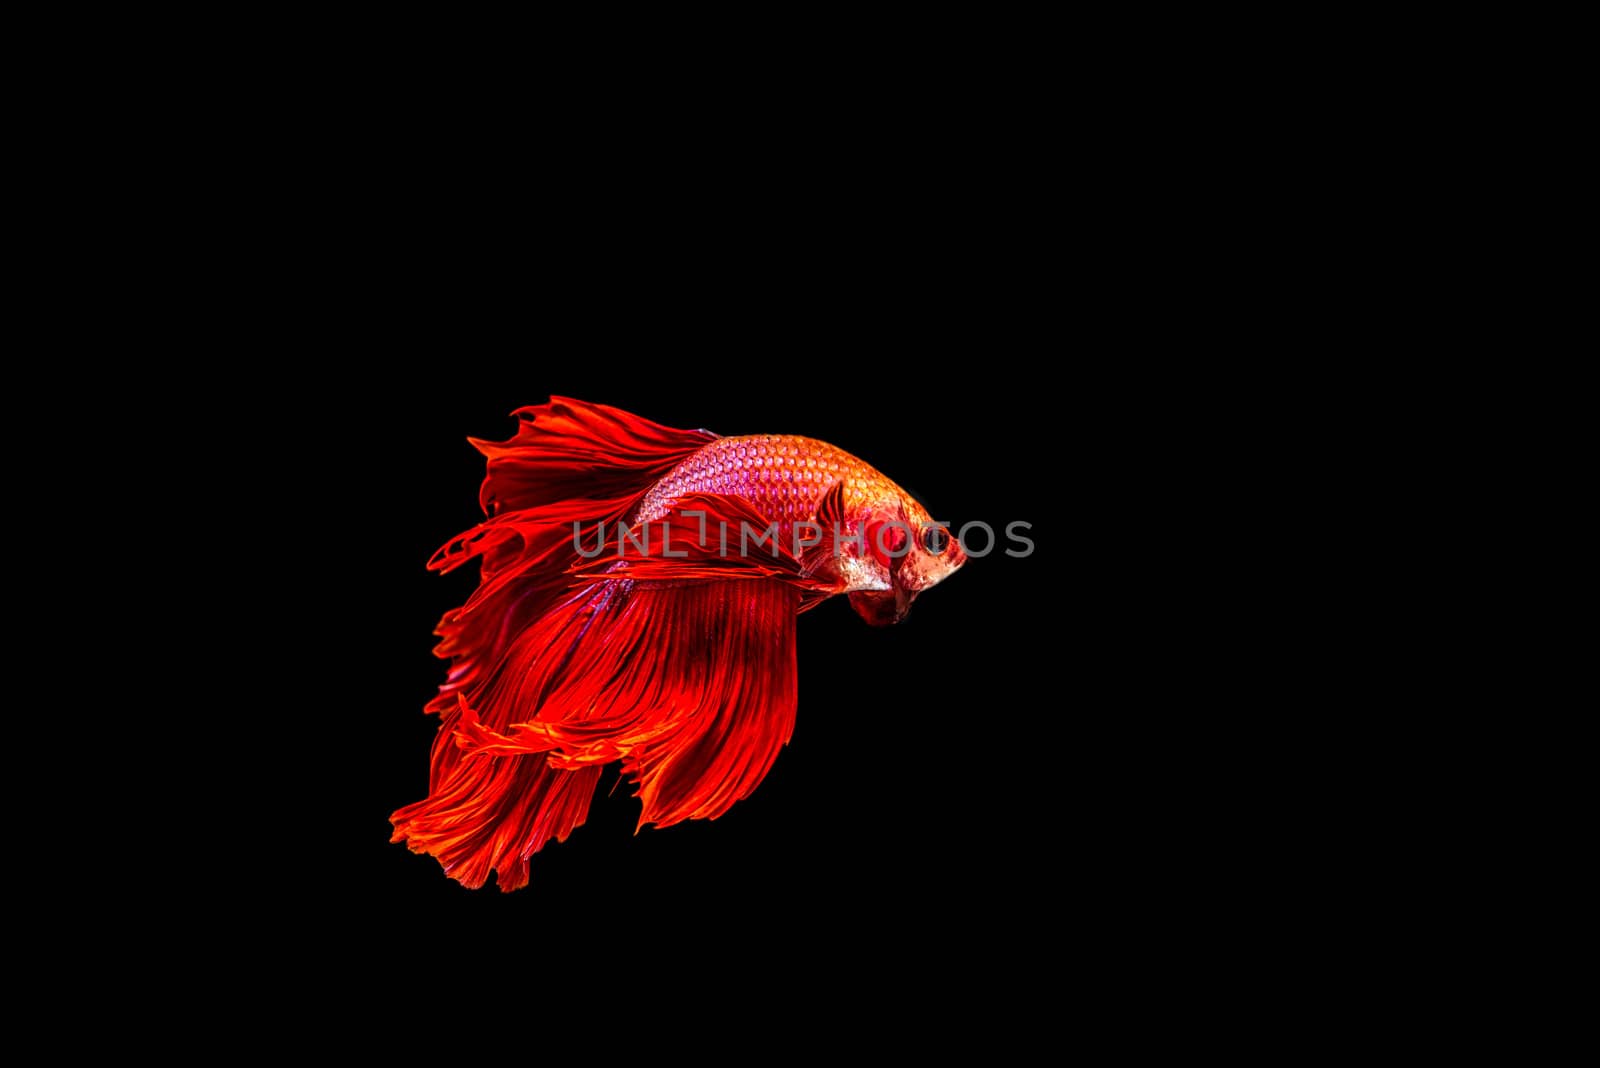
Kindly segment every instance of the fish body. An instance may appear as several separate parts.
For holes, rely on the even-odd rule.
[[[437,654],[452,661],[447,681],[427,708],[443,720],[433,748],[428,798],[393,813],[394,839],[437,858],[451,878],[480,887],[493,870],[503,891],[527,884],[529,858],[550,839],[561,840],[584,821],[601,766],[616,761],[642,801],[641,825],[716,818],[757,786],[792,733],[796,708],[795,628],[797,615],[834,594],[846,594],[857,613],[876,626],[900,621],[915,597],[963,565],[961,546],[907,493],[867,463],[828,443],[791,435],[716,436],[705,430],[678,431],[602,405],[554,397],[549,404],[518,410],[519,432],[507,442],[473,441],[489,467],[479,498],[489,518],[440,549],[428,566],[443,571],[478,560],[481,582],[466,604],[441,619]]]
[[[725,495],[741,499],[777,528],[777,539],[788,547],[810,537],[834,535],[826,516],[818,515],[827,490],[838,487],[839,505],[835,519],[846,543],[828,562],[832,570],[810,572],[811,588],[839,594],[896,589],[891,567],[898,561],[902,586],[913,595],[940,581],[965,561],[957,544],[939,555],[900,544],[905,537],[937,527],[923,506],[875,468],[842,449],[819,440],[794,435],[751,435],[721,438],[704,445],[672,469],[646,493],[633,522],[656,522],[667,518],[689,495]],[[818,528],[796,537],[796,525],[815,523]],[[819,576],[836,579],[831,585]]]

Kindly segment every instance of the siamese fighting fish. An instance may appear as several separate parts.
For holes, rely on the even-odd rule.
[[[469,887],[483,886],[492,870],[502,891],[527,885],[530,857],[552,839],[563,840],[584,821],[603,766],[615,761],[642,803],[640,827],[719,817],[757,787],[792,734],[797,711],[797,615],[838,593],[871,625],[903,620],[914,599],[964,565],[963,547],[915,499],[867,463],[823,441],[788,435],[718,436],[708,431],[672,429],[605,405],[553,397],[549,403],[517,410],[518,432],[504,443],[468,439],[488,459],[479,499],[487,519],[439,549],[427,566],[445,572],[477,561],[480,584],[463,605],[442,617],[436,654],[450,662],[447,680],[426,709],[442,719],[432,750],[428,797],[393,813],[393,840],[435,857],[450,877]]]

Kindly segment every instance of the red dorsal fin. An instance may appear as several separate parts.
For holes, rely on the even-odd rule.
[[[480,502],[486,514],[537,507],[557,501],[614,499],[640,493],[685,457],[718,436],[708,431],[672,429],[616,408],[563,397],[552,397],[548,404],[522,408],[513,413],[519,420],[517,434],[505,443],[468,439],[488,460],[486,477],[480,491]]]

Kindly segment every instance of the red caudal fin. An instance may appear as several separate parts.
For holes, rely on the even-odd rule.
[[[482,887],[493,869],[501,891],[515,890],[528,884],[530,859],[549,839],[564,840],[586,817],[601,770],[597,767],[568,770],[553,768],[542,754],[517,756],[483,757],[459,761],[432,789],[428,798],[394,812],[392,841],[406,841],[413,851],[435,855],[447,874],[469,888]],[[449,740],[449,730],[444,729],[440,738]]]
[[[550,766],[577,771],[619,759],[644,806],[640,822],[666,826],[685,819],[718,817],[757,786],[792,733],[796,711],[795,626],[801,591],[781,580],[752,578],[681,585],[615,580],[593,583],[529,629],[506,660],[513,666],[483,693],[482,704],[464,711],[456,731],[468,761],[491,759],[548,759]],[[512,707],[528,717],[504,730],[493,726]]]
[[[547,404],[519,410],[517,435],[504,443],[472,442],[488,459],[488,473],[479,496],[489,520],[445,544],[428,563],[431,569],[448,571],[475,560],[481,565],[479,586],[463,606],[446,614],[438,624],[436,654],[451,661],[447,681],[426,708],[443,719],[432,753],[428,798],[393,813],[394,839],[437,857],[450,875],[469,886],[480,886],[494,869],[502,890],[526,884],[528,858],[551,838],[561,839],[583,822],[599,769],[552,767],[543,754],[471,758],[455,743],[454,730],[465,706],[487,727],[507,728],[516,706],[498,701],[519,640],[574,591],[574,528],[621,520],[667,470],[715,437],[710,432],[674,430],[609,407],[556,397]]]
[[[547,404],[518,410],[518,433],[506,443],[472,442],[490,459],[480,499],[490,519],[444,544],[427,563],[430,569],[447,572],[475,560],[480,563],[479,587],[461,607],[445,614],[436,628],[436,655],[451,660],[448,680],[426,710],[441,714],[455,708],[458,695],[470,696],[504,655],[512,639],[571,589],[570,571],[579,561],[573,533],[601,523],[616,524],[666,471],[715,436],[706,431],[676,431],[612,408],[556,397]],[[447,770],[458,756],[453,747],[435,748],[434,774]]]

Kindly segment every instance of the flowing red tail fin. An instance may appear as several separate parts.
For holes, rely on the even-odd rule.
[[[426,708],[443,718],[432,752],[428,798],[393,813],[394,839],[438,858],[450,875],[469,886],[481,886],[492,868],[503,890],[526,884],[529,857],[551,838],[561,839],[584,821],[599,768],[566,769],[550,766],[545,753],[469,755],[452,738],[462,706],[473,708],[475,721],[492,730],[506,730],[518,707],[513,701],[486,699],[500,678],[517,667],[509,656],[517,639],[573,592],[573,572],[581,561],[574,548],[574,524],[618,523],[653,484],[682,459],[716,437],[711,432],[674,430],[610,407],[554,397],[548,404],[517,410],[518,433],[506,443],[472,442],[489,460],[479,499],[489,519],[443,546],[428,563],[430,568],[447,572],[474,559],[480,561],[480,585],[464,605],[440,619],[436,654],[451,661],[447,681]]]
[[[550,766],[542,755],[485,757],[449,761],[446,773],[433,775],[428,798],[399,809],[391,817],[395,829],[392,841],[406,841],[413,851],[434,855],[448,875],[470,888],[482,887],[493,869],[500,889],[507,892],[528,884],[530,857],[552,838],[561,841],[584,822],[601,769],[596,767],[567,771]],[[451,735],[455,714],[447,715],[435,743],[435,770],[440,766],[437,756],[440,747],[459,752]]]

